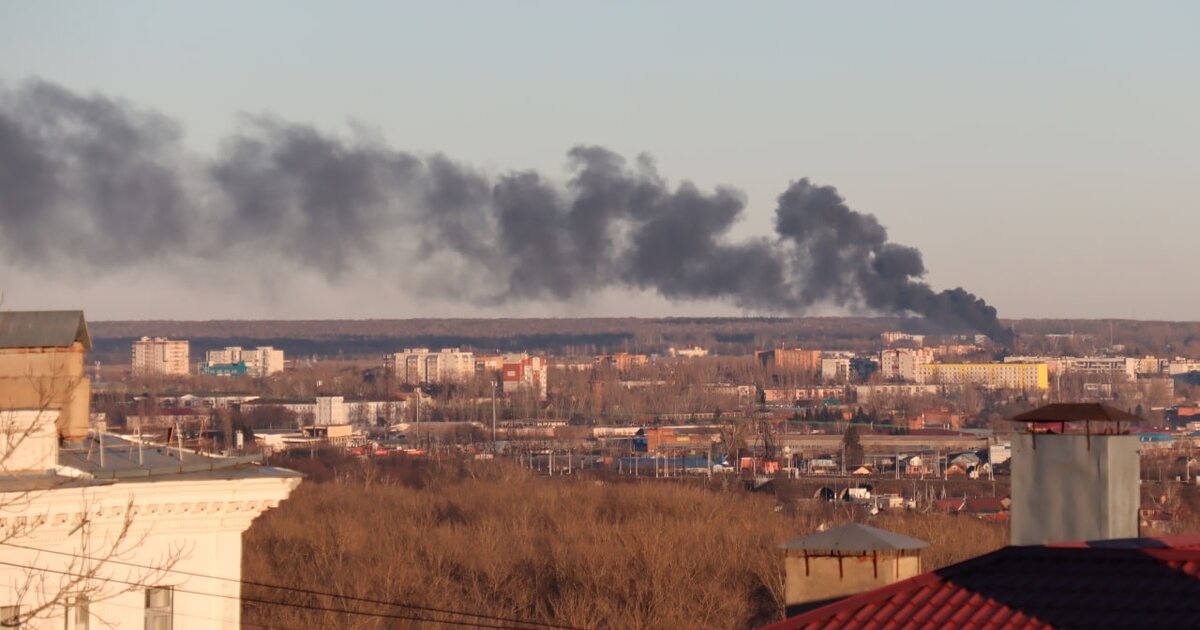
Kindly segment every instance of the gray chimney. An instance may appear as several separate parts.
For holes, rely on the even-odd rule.
[[[1034,545],[1138,537],[1138,511],[1140,500],[1139,438],[1122,431],[1141,418],[1104,405],[1068,403],[1048,405],[1014,417],[1012,421],[1028,423],[1026,430],[1013,435],[1012,474],[1011,545]]]

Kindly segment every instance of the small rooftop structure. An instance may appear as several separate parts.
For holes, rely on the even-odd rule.
[[[850,523],[832,529],[796,539],[780,545],[781,549],[798,550],[860,553],[866,551],[884,551],[913,550],[927,547],[928,543],[914,538],[858,523]]]
[[[861,524],[851,523],[784,543],[779,547],[785,551],[785,604],[790,615],[848,596],[892,583],[918,574],[921,569],[919,550],[929,545],[923,541]]]
[[[87,433],[90,389],[84,366],[84,353],[92,346],[83,311],[0,311],[0,404],[6,412],[2,429],[8,438],[0,448],[3,452],[0,459],[7,471],[40,469],[54,459],[53,451],[59,439],[73,441],[82,439]],[[24,452],[19,458],[12,453],[17,450]],[[23,442],[28,448],[17,449]]]
[[[1013,417],[1011,421],[1027,423],[1030,430],[1013,434],[1012,475],[1011,542],[1015,545],[1053,544],[1070,541],[1131,538],[1138,535],[1139,440],[1127,430],[1129,425],[1144,421],[1139,417],[1102,404],[1090,403],[1060,403],[1047,405]],[[1093,423],[1115,426],[1094,433]]]
[[[772,625],[764,630],[791,630],[803,628],[950,627],[960,628],[1049,627],[1194,627],[1200,618],[1200,536],[1189,535],[1164,538],[1140,538],[1046,546],[1010,547],[823,606]]]
[[[1135,423],[1146,422],[1143,418],[1101,403],[1052,403],[1015,416],[1010,420],[1035,425],[1059,424],[1061,432],[1066,432],[1068,423],[1084,423],[1090,434],[1090,424],[1095,422],[1116,424],[1115,432],[1119,433],[1121,423]]]

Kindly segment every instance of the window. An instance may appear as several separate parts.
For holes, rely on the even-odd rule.
[[[7,628],[20,628],[22,621],[21,605],[9,605],[7,606],[0,606],[0,627]]]
[[[145,630],[171,630],[173,617],[173,592],[171,587],[148,588],[145,592]]]
[[[82,595],[74,598],[68,603],[65,619],[65,630],[88,630],[90,626],[90,599],[86,596]]]

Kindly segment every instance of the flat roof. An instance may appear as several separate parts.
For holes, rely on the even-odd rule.
[[[908,536],[857,523],[850,523],[832,529],[789,541],[779,546],[784,549],[793,550],[834,551],[892,551],[918,549],[927,547],[928,543]]]

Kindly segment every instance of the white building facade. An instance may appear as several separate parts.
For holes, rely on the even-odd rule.
[[[88,383],[83,371],[84,352],[91,343],[81,312],[0,313],[0,463],[0,625],[50,630],[105,627],[134,629],[231,628],[240,627],[241,535],[258,515],[282,501],[301,482],[298,472],[260,466],[252,459],[215,457],[164,445],[139,444],[98,430],[88,431]],[[44,394],[31,400],[29,392]]]
[[[134,375],[151,375],[182,376],[189,374],[189,342],[185,340],[172,340],[160,337],[153,338],[143,337],[139,340],[133,342],[131,351],[132,357],[132,371]]]
[[[263,377],[282,372],[284,368],[285,359],[283,351],[269,346],[262,346],[252,349],[246,350],[239,346],[232,346],[217,350],[208,351],[206,355],[206,365],[210,367],[217,366],[244,363],[246,367],[246,374],[253,377]]]
[[[409,348],[389,356],[385,362],[401,382],[416,384],[448,382],[461,382],[474,376],[476,369],[474,353],[461,351],[457,348],[444,348],[438,352],[433,352],[426,348]]]

